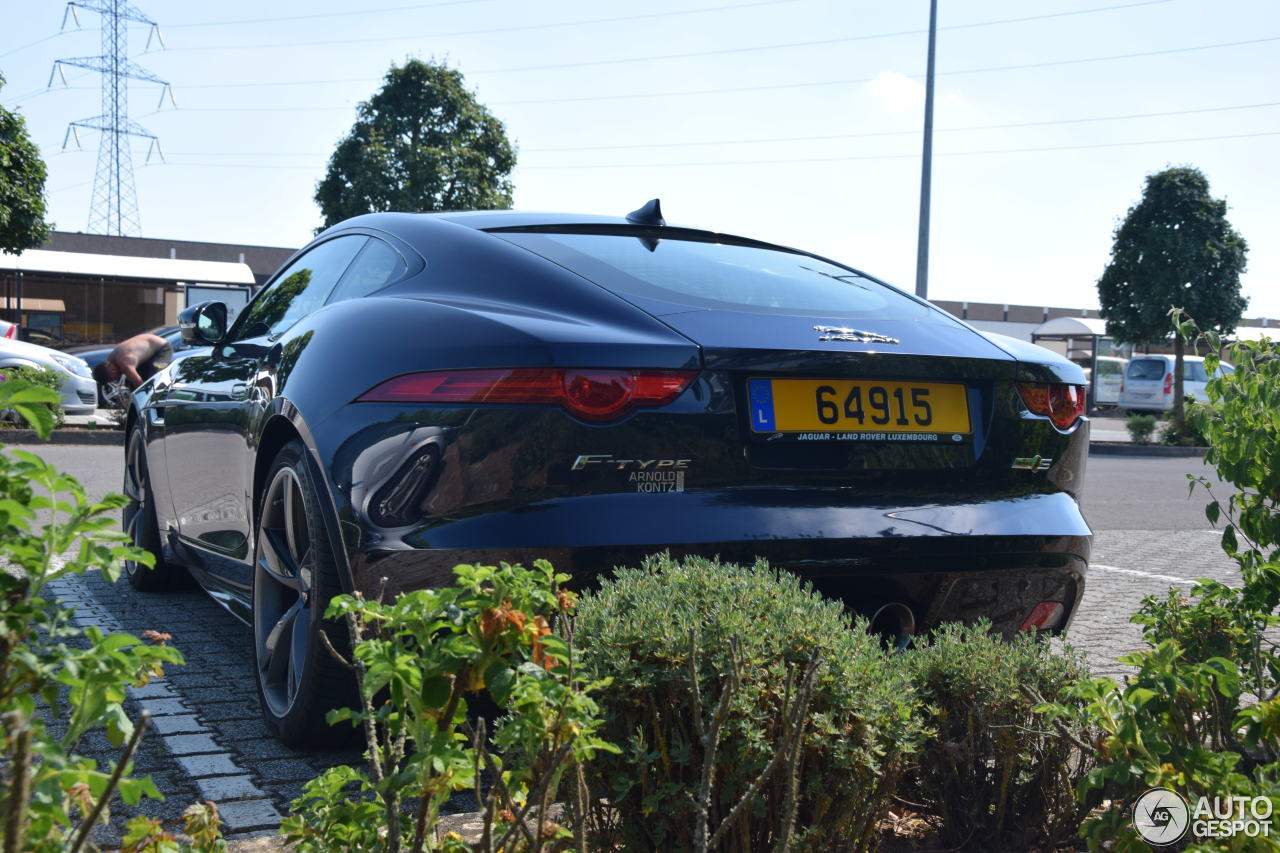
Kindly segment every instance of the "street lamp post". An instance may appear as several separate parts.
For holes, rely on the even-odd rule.
[[[927,300],[928,288],[928,270],[933,122],[935,63],[937,0],[930,0],[930,18],[928,39],[925,110],[923,142],[921,187],[916,285],[916,295]]]

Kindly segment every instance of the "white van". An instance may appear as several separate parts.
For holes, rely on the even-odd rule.
[[[1136,355],[1131,359],[1125,372],[1119,395],[1119,408],[1139,411],[1167,411],[1173,409],[1175,355],[1158,355]],[[1199,356],[1184,356],[1184,396],[1193,396],[1202,401],[1206,399],[1205,387],[1210,377],[1206,371],[1203,358]],[[1233,366],[1222,362],[1215,376],[1234,373]]]

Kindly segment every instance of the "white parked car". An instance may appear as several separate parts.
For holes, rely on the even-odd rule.
[[[1175,356],[1171,354],[1136,355],[1131,359],[1125,372],[1119,395],[1119,408],[1139,411],[1167,411],[1173,408]],[[1205,386],[1211,377],[1206,371],[1203,358],[1199,356],[1184,356],[1184,396],[1193,396],[1202,401],[1206,399]],[[1214,376],[1233,373],[1235,368],[1223,361]]]
[[[62,407],[67,414],[92,414],[97,404],[97,385],[86,362],[78,357],[32,343],[0,337],[0,370],[9,367],[51,367],[61,376]]]

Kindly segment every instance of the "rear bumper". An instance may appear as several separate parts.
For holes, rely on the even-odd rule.
[[[818,590],[868,615],[885,603],[900,602],[910,607],[921,631],[946,621],[988,618],[1001,633],[1016,632],[1038,602],[1061,602],[1066,614],[1056,630],[1064,630],[1082,597],[1092,536],[1073,498],[1062,493],[962,504],[851,506],[822,505],[811,492],[802,500],[780,504],[775,490],[751,490],[746,494],[615,495],[550,502],[509,513],[492,513],[432,529],[428,535],[376,543],[352,554],[352,585],[373,596],[384,584],[387,592],[450,584],[457,563],[523,562],[545,559],[573,576],[575,586],[587,587],[617,566],[637,566],[647,555],[668,550],[673,556],[699,555],[748,564],[759,558],[811,581]]]
[[[1164,393],[1158,389],[1150,392],[1135,392],[1127,390],[1119,394],[1117,405],[1122,408],[1137,411],[1152,411],[1156,412],[1169,411],[1173,408],[1174,397],[1172,393]]]

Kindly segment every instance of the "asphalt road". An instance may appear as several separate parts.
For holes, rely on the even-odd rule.
[[[1212,529],[1204,514],[1204,507],[1209,499],[1202,487],[1189,496],[1188,475],[1208,478],[1217,493],[1224,497],[1230,492],[1201,457],[1174,457],[1104,456],[1094,455],[1088,460],[1082,504],[1086,518],[1094,531],[1129,530],[1179,530]]]
[[[332,763],[359,762],[358,752],[348,748],[295,753],[274,742],[260,720],[250,664],[250,631],[198,591],[145,595],[132,592],[124,582],[109,585],[96,575],[62,581],[56,592],[81,610],[82,617],[112,630],[139,632],[149,627],[171,633],[188,664],[172,669],[164,684],[135,695],[136,703],[156,711],[159,733],[148,740],[137,762],[139,773],[150,773],[169,798],[161,804],[144,801],[143,811],[172,818],[194,799],[215,799],[233,834],[251,834],[271,828],[306,782]],[[1139,645],[1139,630],[1127,620],[1147,594],[1162,594],[1171,587],[1188,590],[1196,577],[1211,577],[1231,583],[1238,575],[1217,544],[1220,535],[1204,516],[1205,495],[1200,489],[1189,499],[1187,474],[1212,474],[1198,458],[1090,457],[1083,506],[1096,535],[1087,591],[1067,639],[1086,654],[1094,672],[1116,676],[1124,673],[1115,658]],[[83,481],[91,498],[120,489],[122,448],[45,445],[32,449]],[[105,740],[87,744],[95,758],[114,757]]]

